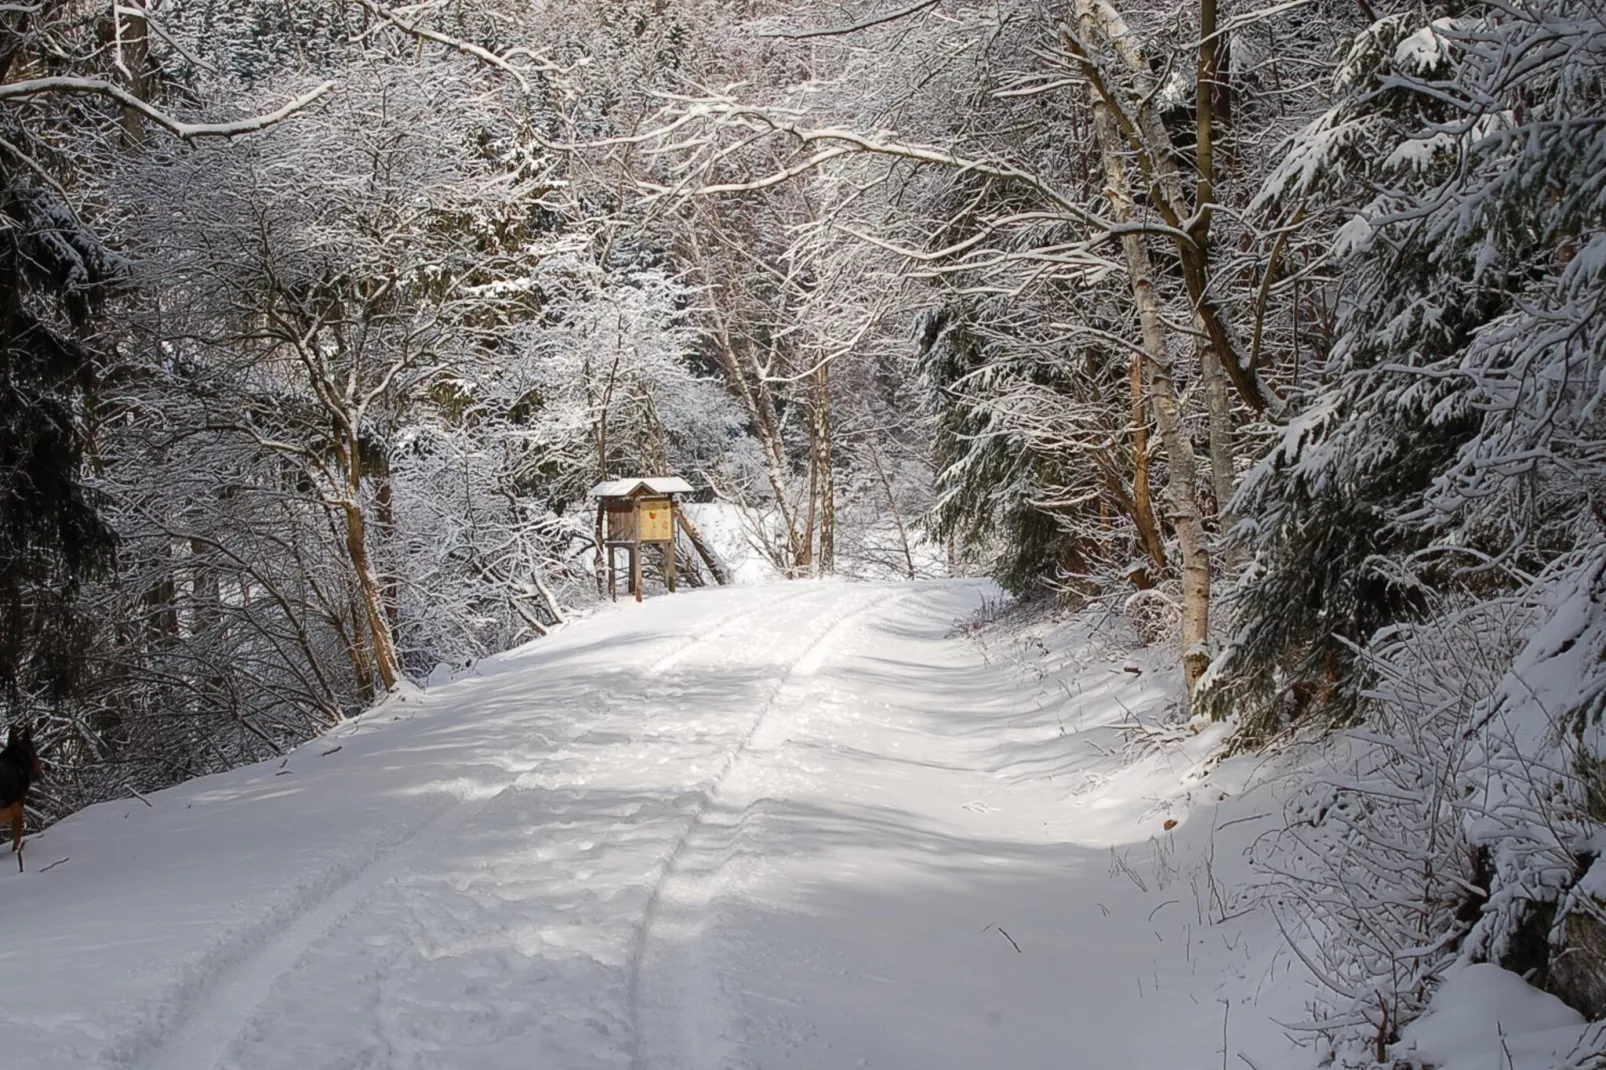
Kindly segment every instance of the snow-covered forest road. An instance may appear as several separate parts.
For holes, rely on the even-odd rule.
[[[1176,1067],[1219,1064],[1224,1006],[1208,993],[1236,976],[1252,991],[1266,976],[1243,968],[1270,946],[1237,926],[1199,929],[1195,901],[1156,836],[1182,779],[1164,758],[1119,759],[1114,727],[1132,705],[1156,705],[1161,683],[1105,664],[1092,669],[1075,703],[1047,709],[1020,673],[953,631],[989,588],[953,582],[880,586],[831,583],[701,591],[610,611],[483,664],[465,680],[389,703],[278,760],[81,812],[30,841],[27,874],[0,876],[0,1027],[7,1068],[497,1068],[708,1070],[725,1067],[891,1068]],[[1132,877],[1111,863],[1132,848]]]

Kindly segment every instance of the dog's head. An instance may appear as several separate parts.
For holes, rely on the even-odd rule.
[[[6,749],[18,752],[27,760],[32,778],[41,780],[44,775],[44,767],[35,743],[33,725],[29,723],[18,725],[12,725],[8,734]]]

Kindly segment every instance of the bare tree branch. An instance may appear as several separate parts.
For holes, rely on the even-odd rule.
[[[237,121],[220,123],[187,123],[153,106],[116,84],[97,78],[65,77],[44,77],[0,85],[0,101],[55,94],[103,96],[137,111],[175,136],[186,140],[205,137],[234,137],[259,131],[284,120],[307,107],[333,90],[336,83],[325,82],[309,92],[288,102],[276,111]]]
[[[759,37],[799,40],[829,36],[848,35],[905,18],[936,6],[939,0],[919,0],[919,2],[880,16],[876,16],[850,25],[803,31],[783,31],[758,34]]]

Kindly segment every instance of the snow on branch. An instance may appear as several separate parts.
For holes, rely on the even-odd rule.
[[[52,94],[93,95],[107,97],[128,108],[133,109],[179,138],[186,140],[205,137],[234,137],[259,131],[282,121],[307,107],[334,89],[335,83],[325,82],[272,112],[237,121],[218,123],[193,123],[185,122],[150,104],[116,84],[96,78],[58,76],[31,79],[0,85],[0,100],[21,99]]]
[[[936,6],[939,0],[918,0],[918,2],[880,16],[874,16],[850,25],[800,31],[779,31],[759,34],[760,37],[799,40],[829,36],[848,35],[889,23],[914,15]]]
[[[538,73],[565,73],[565,69],[539,57],[526,49],[517,49],[504,53],[498,53],[467,41],[424,27],[420,23],[400,17],[402,12],[418,10],[419,4],[398,8],[388,8],[374,0],[358,0],[362,7],[383,21],[410,36],[446,46],[473,58],[506,74],[515,80],[523,92],[530,92],[530,84],[523,71],[513,65],[512,59],[521,56],[535,62],[532,70]]]
[[[755,108],[718,98],[684,101],[685,110],[656,129],[624,138],[609,139],[591,146],[659,141],[699,120],[748,131],[736,146],[717,149],[712,155],[688,167],[689,174],[706,173],[713,165],[767,134],[780,134],[811,150],[808,157],[748,181],[699,184],[690,177],[676,184],[640,183],[653,196],[693,197],[713,194],[764,190],[815,170],[832,161],[851,154],[880,156],[939,166],[1025,186],[1047,200],[1059,214],[1090,226],[1108,237],[1133,232],[1161,235],[1188,246],[1194,243],[1193,235],[1181,227],[1153,220],[1123,225],[1085,207],[1039,174],[1000,160],[965,156],[940,147],[906,142],[844,128],[807,128],[791,120],[784,111]],[[695,147],[694,141],[676,147]]]

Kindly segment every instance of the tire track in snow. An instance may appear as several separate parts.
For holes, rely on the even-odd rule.
[[[393,845],[380,847],[377,856],[323,890],[298,889],[309,901],[292,907],[288,918],[268,925],[210,955],[180,990],[200,993],[181,1002],[177,1023],[139,1047],[155,1049],[134,1062],[146,1070],[218,1070],[276,984],[293,970],[308,953],[360,911],[369,898],[405,874],[412,862],[426,855],[508,793],[537,785],[542,768],[525,770],[492,790],[450,804],[424,825],[398,837]],[[771,613],[812,593],[806,590],[727,614],[697,634],[686,636],[674,650],[645,667],[644,682],[669,670],[697,647],[723,637],[753,617]]]
[[[650,896],[633,955],[630,1001],[634,1043],[633,1070],[712,1070],[702,1049],[697,1007],[704,993],[687,988],[695,957],[695,946],[719,870],[730,856],[752,807],[758,802],[756,784],[741,784],[743,760],[785,744],[787,725],[778,723],[776,711],[795,679],[814,674],[843,634],[889,601],[900,600],[907,592],[891,591],[869,599],[835,618],[806,646],[781,677],[742,740],[733,749],[707,789],[688,826],[669,854]],[[690,867],[692,856],[717,858],[713,866]],[[715,811],[733,812],[734,818],[715,822]]]
[[[309,950],[358,911],[373,893],[401,876],[411,862],[432,850],[503,795],[518,788],[528,772],[496,791],[452,804],[406,842],[406,846],[381,855],[349,879],[296,914],[291,921],[270,935],[263,946],[220,978],[145,1064],[148,1070],[218,1070],[258,1006],[265,1002],[277,980],[291,971]]]

